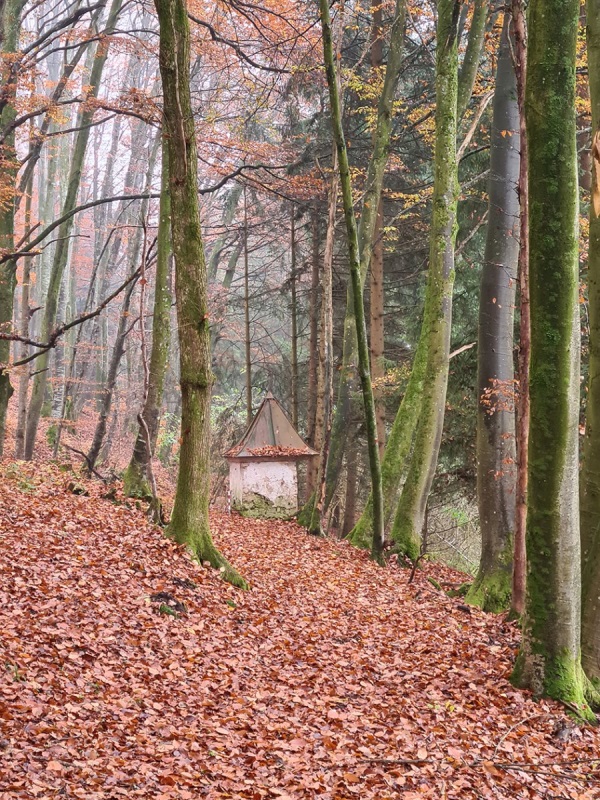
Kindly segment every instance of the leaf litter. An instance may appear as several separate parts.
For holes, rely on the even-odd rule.
[[[382,570],[346,543],[312,538],[292,522],[256,521],[213,513],[212,532],[219,547],[252,584],[246,593],[222,583],[218,573],[194,563],[182,548],[165,538],[136,508],[101,499],[102,487],[87,481],[88,496],[71,494],[66,477],[53,467],[23,466],[0,474],[0,799],[49,798],[192,800],[196,798],[289,799],[496,798],[600,798],[600,737],[596,729],[577,726],[557,703],[536,701],[508,683],[519,630],[502,616],[461,612],[459,601],[434,588],[428,577],[443,585],[460,583],[464,576],[438,564],[426,564],[409,586],[408,571],[393,564]]]

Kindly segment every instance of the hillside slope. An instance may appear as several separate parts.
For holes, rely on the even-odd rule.
[[[251,592],[235,591],[148,525],[142,513],[100,498],[101,487],[89,483],[91,496],[76,496],[66,488],[70,478],[49,467],[2,465],[0,477],[0,798],[158,798],[184,800],[195,798],[325,798],[587,798],[600,797],[600,737],[594,729],[576,727],[555,703],[537,703],[507,681],[519,631],[501,618],[466,609],[427,582],[427,575],[455,583],[461,576],[431,564],[408,586],[408,572],[393,565],[383,570],[346,544],[312,539],[293,523],[254,522],[216,514],[212,526],[219,546],[252,584]],[[187,613],[170,614],[176,603],[184,603]]]

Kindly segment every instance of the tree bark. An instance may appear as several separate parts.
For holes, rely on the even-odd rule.
[[[317,380],[317,395],[315,425],[315,449],[319,451],[319,457],[314,496],[308,505],[310,509],[310,517],[307,527],[312,534],[322,534],[325,509],[327,466],[330,448],[333,405],[333,266],[339,180],[337,149],[334,149],[332,163],[332,175],[329,193],[329,211],[320,288],[321,301]]]
[[[578,254],[578,175],[575,108],[576,54],[579,8],[578,0],[532,0],[529,7],[529,29],[526,104],[529,170],[531,313],[531,335],[529,469],[527,517],[527,589],[521,648],[512,678],[520,686],[576,706],[582,715],[591,715],[585,701],[584,678],[580,660],[581,562],[578,497],[579,351]]]
[[[210,353],[210,324],[208,312],[207,277],[200,223],[197,184],[197,153],[190,92],[190,34],[185,0],[156,0],[160,34],[159,57],[163,88],[165,132],[168,138],[171,201],[172,245],[175,264],[175,291],[178,319],[182,405],[180,457],[175,500],[168,533],[178,542],[186,545],[200,562],[208,561],[213,567],[222,570],[223,578],[240,587],[245,587],[246,583],[214,546],[210,532],[208,510],[210,491],[210,396],[212,381]]]
[[[15,436],[15,459],[22,459],[24,455],[26,418],[27,414],[27,401],[29,381],[29,365],[24,365],[20,370],[18,385],[17,412],[17,426]],[[19,334],[25,338],[29,338],[30,307],[31,259],[24,259],[21,291],[20,306]],[[31,229],[32,194],[33,189],[33,174],[26,188],[25,209],[25,234]],[[22,344],[19,349],[19,358],[25,358],[29,353],[29,346]]]
[[[128,286],[123,298],[117,331],[109,365],[106,383],[102,391],[100,409],[92,443],[88,452],[86,461],[90,472],[94,469],[106,434],[107,424],[111,409],[113,395],[117,380],[118,369],[125,349],[126,336],[130,329],[130,323],[129,310],[132,296],[137,280],[132,280]]]
[[[489,0],[475,0],[474,9],[468,36],[467,46],[459,74],[457,105],[457,115],[459,122],[464,115],[473,92],[483,45],[486,25],[489,9]]]
[[[295,429],[298,427],[298,384],[299,380],[298,371],[298,336],[297,313],[297,286],[296,263],[296,242],[295,219],[295,209],[292,203],[290,215],[291,231],[290,249],[291,257],[291,311],[291,366],[292,370],[291,391],[292,422]]]
[[[248,427],[251,423],[253,418],[252,385],[251,333],[250,316],[249,273],[248,219],[247,210],[247,194],[245,186],[244,189],[244,334],[245,356],[245,378],[246,400],[246,420]]]
[[[598,201],[600,188],[600,0],[587,0],[587,37],[589,80],[592,115],[592,129],[594,133],[592,149],[592,202],[590,206],[590,224],[588,266],[590,347],[586,420],[581,479],[582,599],[582,662],[586,673],[596,684],[600,683],[600,559],[600,304],[600,205]]]
[[[61,284],[69,253],[70,235],[73,224],[73,217],[69,217],[59,228],[45,306],[41,333],[43,340],[47,340],[55,324]],[[81,179],[82,170],[90,132],[90,126],[95,112],[94,108],[84,107],[78,115],[77,122],[78,131],[71,156],[70,169],[67,190],[63,205],[63,215],[75,207]],[[39,357],[29,406],[26,435],[25,458],[32,459],[37,431],[48,380],[49,352]],[[97,46],[89,80],[88,99],[97,97],[103,70],[109,53],[109,43],[103,40]],[[112,0],[104,32],[108,35],[114,31],[119,14],[122,0]]]
[[[390,137],[393,118],[393,103],[401,69],[406,11],[404,0],[396,0],[394,15],[390,36],[390,44],[382,90],[378,101],[376,126],[373,138],[373,149],[369,162],[359,224],[358,238],[361,290],[369,270],[379,205],[388,157]],[[342,365],[340,372],[338,393],[332,424],[331,445],[327,469],[327,490],[325,509],[334,493],[342,463],[349,412],[351,389],[354,380],[357,357],[356,326],[353,314],[355,301],[349,285],[347,296],[344,326]]]
[[[341,107],[337,80],[328,0],[320,0],[320,11],[325,65],[330,101],[333,133],[338,155],[340,182],[346,227],[357,344],[358,368],[363,398],[373,499],[373,511],[374,529],[372,553],[374,559],[381,561],[383,556],[384,533],[383,526],[383,500],[381,482],[381,469],[378,452],[375,410],[370,372],[368,346],[363,299],[362,274],[360,259],[359,238],[354,211],[351,182],[345,137],[342,126]],[[362,216],[374,216],[377,210],[368,209],[366,202]]]
[[[383,380],[385,376],[384,349],[384,285],[383,210],[383,203],[380,197],[373,237],[373,243],[369,274],[370,348],[371,369],[376,410],[378,443],[380,459],[383,458],[385,446],[385,405],[383,387]],[[382,34],[382,6],[379,0],[372,0],[371,5],[373,21],[370,54],[371,66],[375,80],[384,64]]]
[[[146,392],[140,420],[138,420],[138,432],[131,460],[123,476],[125,495],[146,498],[152,497],[148,468],[155,450],[159,427],[164,382],[170,341],[170,319],[171,297],[169,286],[170,224],[170,206],[168,152],[167,141],[163,137],[162,148],[161,196],[160,200],[157,239],[157,253],[151,351]]]
[[[15,76],[12,69],[13,62],[11,55],[16,54],[21,27],[20,15],[24,4],[22,0],[6,0],[0,9],[0,53],[3,63],[0,72],[0,98],[3,106],[0,115],[0,126],[4,129],[16,119],[15,101],[17,88]],[[3,203],[0,209],[0,250],[14,251],[14,192],[17,173],[17,160],[15,148],[15,137],[14,130],[5,137],[0,150],[0,162],[3,190],[7,192],[9,200]],[[14,294],[16,283],[16,262],[8,261],[0,265],[0,331],[9,333],[13,317]],[[13,392],[7,367],[10,359],[10,341],[4,339],[0,344],[0,458],[3,452],[8,402]]]
[[[518,390],[516,400],[516,418],[517,472],[515,529],[511,610],[520,617],[525,609],[526,573],[527,476],[528,472],[528,445],[530,418],[529,377],[531,341],[530,297],[529,282],[529,200],[528,177],[528,147],[525,111],[526,47],[526,27],[525,12],[522,0],[513,0],[512,7],[515,65],[520,136],[519,197],[520,209],[519,258],[518,272],[519,278],[519,311]]]
[[[505,11],[500,45],[493,106],[487,235],[481,279],[478,342],[477,476],[477,493],[482,542],[482,551],[478,574],[465,600],[488,611],[498,612],[510,606],[512,586],[512,563],[516,502],[516,469],[513,344],[514,310],[519,244],[519,117],[516,94],[516,78],[512,61],[509,35],[510,13]]]
[[[454,249],[457,225],[456,214],[458,187],[458,167],[456,150],[458,65],[457,46],[457,29],[460,4],[454,0],[441,0],[438,7],[436,63],[436,123],[432,225],[430,237],[430,251],[424,315],[421,336],[426,357],[419,416],[412,455],[407,475],[398,504],[391,535],[396,549],[414,559],[418,557],[426,506],[435,471],[442,433],[448,375],[454,275]]]
[[[319,224],[318,211],[316,207],[311,211],[312,223],[312,248],[311,285],[309,299],[309,354],[307,400],[307,442],[315,450],[317,381],[318,357],[318,326],[320,254],[319,239]],[[312,496],[317,476],[317,466],[313,463],[315,459],[310,459],[307,465],[306,482],[306,501]]]

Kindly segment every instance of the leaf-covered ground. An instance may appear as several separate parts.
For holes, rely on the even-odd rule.
[[[245,594],[223,584],[215,573],[192,563],[184,552],[147,524],[142,513],[101,498],[97,485],[86,498],[67,491],[68,477],[42,466],[28,468],[3,465],[0,474],[0,798],[158,798],[184,800],[195,798],[340,798],[600,798],[600,737],[594,729],[576,727],[555,703],[537,703],[507,682],[519,632],[501,618],[468,611],[428,583],[427,576],[456,583],[461,576],[431,564],[408,586],[408,572],[394,565],[382,570],[346,544],[312,539],[295,525],[216,515],[212,521],[217,542],[250,581],[253,589]],[[170,614],[177,603],[184,604],[188,613]]]

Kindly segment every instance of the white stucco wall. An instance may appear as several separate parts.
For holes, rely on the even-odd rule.
[[[230,462],[230,486],[232,507],[249,516],[262,517],[283,517],[288,516],[297,510],[297,470],[296,463],[292,461],[244,461],[240,462]]]
[[[233,508],[240,509],[242,504],[243,491],[241,466],[240,462],[231,461],[229,464],[229,476],[230,482],[231,504]]]

